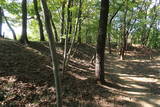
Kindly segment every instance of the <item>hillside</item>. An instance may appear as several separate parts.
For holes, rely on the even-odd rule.
[[[153,55],[154,59],[153,60],[149,60],[147,55],[143,53],[142,49],[134,51],[128,51],[126,55],[127,55],[126,60],[123,61],[119,60],[118,56],[115,51],[112,56],[107,54],[105,65],[106,69],[106,84],[102,85],[96,82],[94,78],[94,65],[90,63],[90,61],[95,51],[93,46],[83,44],[79,46],[77,51],[70,61],[69,66],[66,71],[62,80],[63,94],[63,103],[64,107],[129,107],[158,107],[160,104],[160,70],[160,57],[159,53],[155,51]],[[28,107],[51,106],[54,106],[56,100],[55,98],[54,77],[52,73],[51,62],[48,44],[45,42],[32,42],[27,46],[22,45],[17,42],[9,40],[0,39],[0,105],[6,107],[19,107],[23,106]],[[57,44],[58,48],[58,56],[60,60],[60,63],[62,63],[62,46],[59,44]]]

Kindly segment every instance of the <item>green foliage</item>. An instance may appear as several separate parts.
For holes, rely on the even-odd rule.
[[[127,9],[126,21],[127,25],[125,26],[127,26],[126,30],[130,30],[129,33],[133,43],[142,43],[141,39],[145,32],[149,34],[147,42],[148,46],[157,48],[160,47],[158,43],[160,37],[157,35],[160,35],[159,33],[155,33],[155,32],[159,32],[159,28],[158,24],[160,19],[160,5],[158,4],[153,4],[151,0],[127,0],[129,1],[123,0],[110,0],[109,20],[113,15],[114,15],[117,10],[119,10],[118,11],[117,15],[113,18],[111,25],[108,25],[108,33],[111,33],[111,42],[115,42],[119,41],[120,38],[123,33],[122,30],[122,26],[124,22],[123,19],[125,10]],[[99,19],[100,1],[98,0],[82,0],[82,9],[81,7],[82,13],[81,18],[80,18],[82,22],[81,32],[81,36],[82,42],[88,41],[86,40],[90,37],[93,44],[94,42],[95,44],[98,31],[97,30],[99,26]],[[0,5],[4,10],[5,8],[5,13],[8,13],[7,18],[13,26],[17,25],[21,25],[21,1],[17,0],[0,0]],[[67,11],[67,0],[48,0],[48,6],[50,10],[53,17],[53,20],[56,26],[58,34],[60,37],[61,27],[61,21],[62,3],[64,2],[66,3],[65,8],[65,20],[64,25],[66,31]],[[39,40],[39,36],[38,25],[37,21],[34,19],[29,19],[28,22],[29,36],[30,40]],[[79,9],[79,0],[73,0],[73,6],[71,6],[70,10],[72,13],[72,33],[68,36],[72,38],[74,35],[75,27]],[[34,7],[32,1],[34,0],[28,0],[28,18],[35,16],[35,14]],[[41,17],[42,16],[41,4],[40,5],[40,0],[38,0],[38,5],[40,13]],[[66,38],[65,34],[60,38]],[[44,25],[44,21],[43,17],[42,17],[41,18]]]

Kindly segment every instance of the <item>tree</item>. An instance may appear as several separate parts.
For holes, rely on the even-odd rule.
[[[61,92],[60,77],[59,72],[58,62],[56,50],[54,36],[53,38],[53,34],[51,26],[51,21],[50,12],[47,5],[46,0],[41,0],[42,5],[45,19],[45,25],[48,36],[50,49],[51,56],[52,60],[53,70],[55,82],[56,91],[57,107],[62,107],[62,103]]]
[[[60,41],[63,45],[64,43],[64,39],[63,38],[64,34],[64,30],[65,26],[64,27],[65,19],[65,6],[66,2],[64,0],[62,1],[61,12],[61,34]]]
[[[79,27],[78,32],[79,30],[78,35],[78,43],[81,43],[82,39],[81,41],[81,26],[82,22],[81,18],[82,12],[82,0],[79,0],[79,10],[78,17]]]
[[[27,33],[27,0],[23,0],[22,3],[22,32],[20,40],[21,43],[28,44],[29,40],[28,42]]]
[[[102,0],[101,3],[100,17],[99,24],[99,31],[97,40],[96,51],[96,58],[95,69],[95,73],[96,79],[102,83],[105,81],[104,76],[104,59],[105,47],[107,28],[108,15],[109,11],[109,0]]]
[[[123,60],[124,60],[125,49],[127,42],[126,44],[127,40],[127,33],[126,35],[127,27],[126,29],[127,25],[127,20],[126,22],[127,19],[128,7],[127,3],[128,5],[128,1],[126,1],[125,4],[125,8],[123,17],[122,22],[123,22],[121,27],[123,28],[121,28],[122,32],[121,38],[121,42],[120,46],[121,44],[120,49],[120,59]]]
[[[70,30],[71,17],[70,14],[71,13],[70,10],[72,0],[68,0],[67,9],[67,20],[66,33],[65,42],[64,47],[63,58],[64,56],[63,67],[63,73],[65,71],[66,65],[67,56],[68,50],[68,42]]]
[[[2,16],[3,12],[2,7],[0,7],[0,36],[2,36],[2,26],[3,20],[2,18],[3,14]]]
[[[67,67],[71,54],[71,53],[73,49],[73,45],[75,44],[75,40],[77,36],[77,32],[79,31],[78,38],[81,30],[81,18],[80,20],[81,16],[81,12],[82,4],[81,0],[79,0],[79,7],[76,21],[74,29],[73,37],[71,43],[71,44],[69,48],[67,53],[65,53],[65,55],[63,65],[63,72],[64,72],[66,67]]]
[[[40,40],[41,41],[45,41],[45,39],[43,29],[43,24],[41,20],[40,15],[38,9],[38,5],[37,0],[33,0],[35,13],[36,13],[37,19],[39,26]]]
[[[13,35],[14,40],[17,40],[16,34],[14,30],[8,21],[3,11],[2,13],[4,18],[7,24]]]
[[[113,12],[113,14],[109,20],[108,23],[108,34],[107,32],[108,40],[108,46],[109,54],[113,53],[112,52],[111,47],[111,34],[112,26],[112,22],[114,18],[122,7],[124,5],[120,5],[119,7],[115,12],[114,14]]]
[[[51,23],[52,27],[54,31],[54,37],[56,42],[58,42],[58,34],[56,26],[52,17],[52,15],[50,11]]]

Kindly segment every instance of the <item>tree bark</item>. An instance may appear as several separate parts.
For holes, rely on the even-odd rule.
[[[2,13],[3,15],[3,11],[1,7],[0,8],[0,37],[2,37],[2,28],[3,18],[2,20],[3,17]]]
[[[64,47],[64,51],[63,56],[64,56],[63,67],[63,73],[65,71],[66,65],[65,67],[67,58],[68,48],[68,40],[70,25],[70,13],[71,1],[73,0],[68,0],[67,11],[67,24],[66,35]]]
[[[28,44],[29,40],[28,42],[27,33],[27,0],[23,0],[22,3],[22,32],[20,40],[21,43]]]
[[[42,5],[44,13],[45,21],[45,25],[48,36],[50,49],[51,56],[52,60],[53,70],[55,82],[56,91],[57,107],[62,107],[62,104],[61,91],[60,76],[59,71],[58,62],[56,50],[55,43],[52,30],[51,25],[50,13],[47,5],[46,0],[41,0]]]
[[[53,20],[51,12],[50,11],[51,22],[52,28],[53,26],[54,33],[54,37],[56,42],[58,42],[58,36],[57,29]]]
[[[37,0],[33,0],[35,13],[36,13],[37,19],[39,26],[40,40],[41,41],[45,41],[44,33],[43,28],[43,24],[41,20],[38,8],[38,5]]]
[[[108,33],[108,46],[109,54],[112,54],[111,43],[111,33]]]
[[[82,42],[81,37],[81,26],[82,22],[81,18],[82,12],[82,0],[79,0],[79,7],[78,20],[79,24],[77,25],[79,25],[78,34],[78,43],[80,44]]]
[[[72,34],[72,32],[73,24],[72,26],[73,20],[72,19],[73,15],[72,11],[69,9],[69,17],[70,15],[69,20],[69,34]],[[70,0],[70,7],[69,8],[72,8],[74,3],[74,0]],[[70,41],[70,36],[69,39]]]
[[[107,27],[108,16],[109,8],[109,0],[101,0],[101,8],[100,15],[99,28],[99,32],[97,40],[96,51],[96,58],[95,69],[95,73],[96,79],[102,83],[105,81],[104,76],[104,59],[105,47],[106,37],[107,29],[106,31]]]
[[[125,52],[126,47],[127,43],[127,35],[126,30],[127,24],[126,20],[128,11],[128,6],[127,8],[128,1],[125,2],[125,8],[126,6],[124,13],[123,22],[122,29],[122,33],[121,44],[120,55],[120,59],[123,60],[124,60]]]
[[[4,13],[3,11],[3,16],[7,24],[13,35],[14,40],[17,40],[15,31],[14,30],[8,21],[4,14]]]
[[[62,7],[61,18],[62,16],[61,23],[61,34],[60,41],[63,45],[64,44],[64,40],[65,41],[63,37],[64,35],[64,29],[65,25],[64,27],[65,23],[64,25],[65,21],[65,4],[66,4],[64,0],[62,3]]]
[[[81,16],[80,16],[82,4],[81,5],[81,0],[80,0],[79,5],[78,15],[77,18],[74,30],[75,30],[73,35],[74,35],[72,39],[70,47],[67,53],[66,59],[65,60],[64,67],[67,67],[71,54],[73,47],[75,43],[75,38],[76,40],[78,30],[80,30],[79,26],[80,28],[79,24],[81,20],[80,21]]]

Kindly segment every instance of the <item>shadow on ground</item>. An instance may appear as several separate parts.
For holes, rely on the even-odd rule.
[[[153,101],[159,100],[159,83],[157,80],[159,81],[158,74],[158,68],[154,66],[157,64],[159,60],[154,61],[142,62],[130,60],[122,61],[118,60],[116,55],[107,57],[106,68],[106,84],[101,85],[97,83],[94,78],[94,66],[89,62],[95,52],[94,47],[87,45],[81,44],[76,52],[75,56],[70,59],[69,66],[66,71],[62,80],[63,92],[63,105],[67,107],[125,107],[139,107],[144,103],[150,104],[155,107],[159,104]],[[0,43],[0,104],[3,106],[23,106],[23,105],[36,107],[41,106],[54,106],[56,100],[55,95],[54,80],[51,67],[51,62],[49,52],[48,44],[45,42],[31,42],[28,46],[24,46],[16,42],[5,40],[1,40]],[[61,59],[60,64],[62,61],[62,46],[58,44],[58,48],[59,58]],[[88,48],[90,50],[88,53]]]

